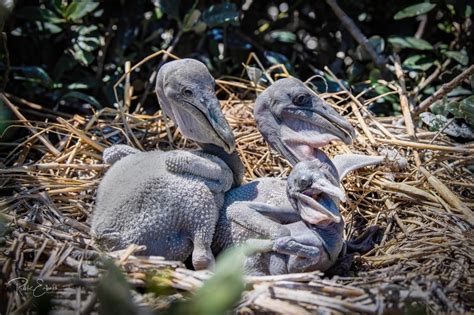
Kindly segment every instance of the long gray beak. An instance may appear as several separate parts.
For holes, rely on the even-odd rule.
[[[191,102],[187,102],[189,106],[181,107],[181,110],[174,111],[175,117],[177,118],[179,127],[184,135],[191,139],[201,143],[207,143],[216,145],[223,148],[228,153],[232,153],[235,149],[235,139],[231,129],[222,112],[218,99],[214,96],[210,97],[202,97],[199,101]]]
[[[221,110],[219,102],[217,98],[213,97],[214,105],[210,107],[209,112],[208,119],[216,135],[222,142],[224,149],[227,153],[232,153],[235,149],[236,144],[235,143],[235,138],[231,129]]]
[[[353,139],[355,138],[355,131],[351,124],[342,116],[333,109],[332,107],[317,96],[313,96],[312,101],[312,105],[309,107],[300,107],[290,106],[285,110],[297,119],[301,120],[313,127],[315,133],[318,133],[318,137],[322,139],[327,139],[336,137],[347,144],[351,144]]]
[[[333,135],[341,134],[340,138],[347,144],[351,144],[353,139],[356,137],[355,129],[353,127],[350,123],[327,103],[320,99],[313,100],[313,102],[317,103],[315,110],[316,113],[320,115],[320,117],[326,121],[325,126],[329,132],[333,130]],[[338,128],[338,132],[334,130],[333,127]],[[329,126],[327,126],[327,122],[329,122]]]
[[[303,220],[311,224],[321,224],[324,222],[332,222],[339,223],[341,219],[338,206],[340,200],[345,202],[345,195],[341,188],[335,185],[325,178],[319,178],[310,188],[301,193],[296,194],[298,210]]]

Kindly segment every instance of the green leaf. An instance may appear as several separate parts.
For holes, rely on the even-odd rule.
[[[447,2],[446,7],[449,11],[449,13],[453,16],[457,15],[456,14],[456,9],[454,5],[450,3],[448,3]]]
[[[293,72],[293,67],[290,62],[288,58],[284,55],[276,52],[270,51],[265,51],[264,54],[265,57],[268,61],[269,62],[274,65],[283,64],[289,72]]]
[[[41,23],[42,22],[36,22],[38,29],[47,33],[54,34],[55,34],[59,33],[63,31],[62,28],[55,24],[49,22],[45,22]]]
[[[416,16],[420,15],[425,14],[432,10],[437,5],[428,2],[424,2],[414,5],[412,5],[403,9],[399,11],[394,15],[394,19],[397,20]]]
[[[73,69],[77,64],[77,60],[76,60],[69,54],[63,54],[57,61],[52,72],[52,77],[53,77],[55,81],[60,81],[60,80],[64,73]]]
[[[207,10],[203,12],[202,19],[209,27],[212,27],[225,24],[238,24],[239,18],[239,12],[235,3],[220,3],[222,4],[211,5]]]
[[[463,114],[463,118],[472,126],[470,127],[474,127],[474,95],[473,95],[462,100],[459,105],[459,109]]]
[[[90,52],[82,50],[78,45],[74,45],[72,50],[71,52],[74,59],[83,65],[86,66],[93,62],[94,58],[94,54],[93,56]]]
[[[72,83],[67,85],[66,88],[70,90],[78,90],[80,89],[84,90],[89,88],[92,87],[88,84],[77,82],[76,83]]]
[[[375,68],[371,70],[369,76],[370,81],[373,86],[378,85],[378,80],[382,78],[381,71],[379,69]]]
[[[472,15],[473,11],[472,6],[470,5],[466,5],[465,11],[464,14],[465,17],[468,18]]]
[[[155,17],[158,21],[159,20],[163,17],[163,10],[162,12],[161,8],[157,7],[154,10]]]
[[[19,9],[16,13],[17,17],[26,19],[34,21],[39,21],[48,22],[56,24],[57,23],[62,23],[66,21],[59,17],[52,11],[46,8],[42,8],[34,6],[26,6]]]
[[[222,314],[226,311],[229,311],[239,300],[242,293],[245,288],[243,281],[243,265],[245,258],[243,251],[243,248],[233,248],[221,254],[221,255],[217,262],[214,276],[206,282],[204,286],[197,292],[195,298],[196,306],[200,306],[205,311],[201,314]]]
[[[205,30],[206,26],[206,24],[199,20],[201,13],[200,11],[196,9],[191,9],[186,15],[183,20],[183,31],[186,32],[193,30],[197,33],[201,33]]]
[[[388,38],[388,40],[393,46],[396,46],[402,48],[407,48],[421,50],[432,50],[433,46],[428,42],[422,39],[420,39],[413,37],[392,36]]]
[[[296,42],[296,34],[295,34],[292,32],[287,31],[275,30],[270,33],[270,37],[275,40],[285,43],[289,43],[291,44]]]
[[[145,284],[146,282],[146,293],[152,293],[156,296],[160,296],[169,295],[176,293],[178,291],[172,287],[173,279],[173,271],[166,269],[159,269],[157,270],[151,270],[146,273]]]
[[[361,80],[362,76],[366,72],[367,68],[366,64],[363,63],[355,59],[355,61],[352,65],[351,64],[347,70],[349,77],[348,76],[349,81],[354,82]]]
[[[2,138],[6,135],[3,134],[7,127],[12,124],[12,113],[10,109],[5,105],[4,104],[2,100],[0,100],[0,138]],[[0,214],[0,236],[3,236],[5,231],[6,231],[6,220],[4,226],[4,221],[1,219],[4,219],[1,213]],[[2,141],[7,141],[4,139],[2,139]]]
[[[446,116],[448,113],[447,108],[446,110],[447,103],[448,102],[444,99],[434,102],[430,107],[430,111],[435,114],[438,115],[442,115]]]
[[[99,313],[105,315],[109,315],[136,314],[138,310],[133,301],[129,284],[119,268],[109,261],[106,264],[108,268],[106,274],[101,279],[96,289],[99,302]]]
[[[428,57],[425,55],[413,55],[405,59],[403,63],[403,67],[409,69],[409,70],[426,71],[430,68],[435,64],[435,60],[432,58]]]
[[[97,26],[93,25],[89,26],[82,25],[70,27],[72,30],[77,33],[77,37],[72,40],[73,44],[72,48],[70,50],[74,58],[79,62],[84,65],[88,65],[94,61],[95,57],[93,53],[99,47],[101,42],[100,39],[100,34]]]
[[[461,86],[459,86],[457,87],[447,94],[447,97],[450,98],[462,96],[466,96],[465,97],[472,95],[472,91]]]
[[[178,0],[161,0],[157,1],[154,1],[155,6],[159,8],[163,13],[165,13],[172,18],[178,21],[179,21],[180,17],[179,16],[179,9],[180,1]]]
[[[78,91],[72,91],[67,93],[60,99],[66,101],[74,99],[79,100],[85,101],[87,103],[92,105],[97,108],[102,108],[101,104],[93,97],[91,96]]]
[[[463,112],[460,107],[460,103],[455,101],[453,101],[446,105],[446,110],[457,118],[462,118],[464,117]]]
[[[425,112],[420,114],[421,120],[428,126],[431,131],[436,131],[443,130],[442,132],[448,135],[455,137],[459,137],[469,139],[474,139],[474,132],[470,127],[463,123],[459,124],[453,120],[445,117],[441,115],[436,115],[429,112]]]
[[[94,11],[99,5],[99,3],[88,0],[82,0],[80,1],[74,1],[66,8],[65,13],[65,17],[69,20],[76,21],[82,18],[88,14]]]
[[[381,54],[384,51],[385,47],[385,42],[383,38],[377,35],[373,36],[368,39],[369,44],[373,47],[377,54]],[[364,48],[360,45],[358,45],[355,52],[355,57],[360,61],[366,61],[371,60],[371,58]]]
[[[389,103],[396,109],[399,104],[399,98],[393,94],[388,94],[383,97],[384,100]],[[380,95],[382,95],[392,91],[392,90],[385,86],[377,84],[377,86],[373,89]]]
[[[226,314],[230,311],[240,299],[245,286],[243,280],[243,265],[245,257],[244,251],[249,250],[239,247],[228,249],[218,257],[214,276],[207,280],[204,284],[196,293],[193,297],[186,301],[181,301],[172,306],[167,313],[170,314],[182,314],[211,315]]]
[[[52,80],[46,71],[40,67],[36,66],[26,66],[22,67],[12,67],[12,71],[20,73],[23,77],[31,79],[35,81],[48,88],[52,86],[53,82]]]
[[[437,131],[444,127],[448,120],[447,118],[441,115],[436,115],[432,113],[428,112],[420,113],[420,117],[423,122],[428,125],[431,131]]]
[[[51,3],[52,6],[56,13],[60,14],[62,17],[64,14],[64,12],[67,6],[67,3],[66,3],[61,0],[52,0]]]
[[[454,60],[464,66],[467,66],[469,62],[469,58],[466,52],[467,51],[443,51],[443,55],[444,54],[449,58]]]
[[[13,1],[1,1],[0,4],[0,32],[2,32],[4,27],[4,25],[7,20],[9,16],[12,12],[14,8],[15,4],[15,2]]]
[[[437,24],[438,29],[439,29],[444,32],[450,34],[454,33],[456,29],[455,28],[452,23],[451,23],[448,21],[442,21]]]

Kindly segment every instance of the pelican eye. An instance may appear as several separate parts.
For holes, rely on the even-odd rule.
[[[292,100],[295,105],[301,106],[307,104],[311,98],[311,97],[309,94],[305,93],[300,93],[302,94],[297,94]]]
[[[309,176],[304,175],[297,179],[298,183],[298,184],[300,188],[306,188],[310,186],[312,184],[311,179]]]
[[[182,89],[182,94],[187,97],[192,97],[194,93],[193,92],[190,88],[186,88],[186,87]]]

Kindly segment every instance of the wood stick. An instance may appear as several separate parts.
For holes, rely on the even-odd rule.
[[[451,91],[458,86],[466,79],[471,75],[474,74],[474,65],[471,65],[470,67],[464,70],[464,71],[449,82],[442,85],[434,94],[423,101],[419,105],[413,112],[413,116],[416,117],[422,112],[424,111],[431,105],[436,101],[442,98]]]
[[[426,79],[421,81],[418,86],[413,89],[412,94],[416,96],[417,94],[423,90],[433,81],[437,78],[438,78],[440,73],[450,64],[451,60],[452,59],[447,59],[444,63],[436,68]]]
[[[398,54],[394,54],[394,59],[395,71],[397,78],[399,82],[399,86],[398,93],[399,91],[400,104],[402,111],[404,119],[407,132],[411,140],[416,140],[416,136],[415,129],[411,115],[410,110],[405,81],[400,59]],[[415,164],[416,164],[418,168],[421,164],[421,160],[419,155],[417,151],[413,151],[415,160]]]
[[[67,168],[87,170],[102,170],[107,168],[110,166],[107,164],[63,164],[53,162],[55,163],[39,163],[31,165],[25,165],[18,167],[14,167],[10,168],[0,169],[0,174],[6,174],[11,173],[31,171],[48,170],[53,170]]]
[[[424,167],[420,167],[420,170],[427,179],[431,185],[446,202],[463,213],[467,221],[474,227],[474,214],[451,190],[443,183],[436,177],[428,172]]]
[[[60,117],[58,117],[57,121],[62,124],[65,125],[68,130],[80,138],[86,143],[94,148],[100,152],[103,152],[105,148],[101,145],[93,140],[81,131],[77,129],[64,119]]]
[[[370,44],[367,38],[361,31],[353,21],[340,7],[335,0],[326,0],[326,2],[331,8],[342,24],[352,36],[366,51],[370,57],[377,67],[384,71],[385,71],[385,61],[383,57],[377,54],[374,48]]]
[[[354,113],[369,141],[372,145],[375,145],[375,140],[368,126],[362,116],[358,107],[356,104],[360,106],[360,107],[364,107],[363,106],[357,98],[352,95],[334,74],[327,66],[325,66],[325,70],[332,76],[341,88],[342,89],[347,92],[348,96],[354,101],[350,104]]]
[[[387,139],[377,138],[374,140],[384,143],[402,146],[419,149],[436,150],[440,151],[455,152],[470,154],[474,154],[474,149],[470,149],[465,147],[445,146],[429,144],[417,142],[399,140]]]
[[[37,129],[31,125],[31,124],[18,110],[16,106],[11,103],[4,93],[0,93],[0,97],[3,101],[18,118],[21,122],[25,124],[28,129],[34,134],[38,133]],[[38,135],[38,138],[55,157],[59,156],[60,152],[55,148],[49,140],[41,135]]]

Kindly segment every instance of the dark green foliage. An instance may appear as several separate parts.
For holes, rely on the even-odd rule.
[[[401,49],[406,48],[421,50],[432,50],[433,46],[428,42],[422,39],[417,38],[408,36],[392,36],[388,38],[388,40],[391,44],[397,48]]]
[[[132,298],[129,284],[119,268],[111,261],[106,261],[107,270],[100,281],[99,285],[97,287],[97,292],[100,308],[100,314],[106,315],[137,314],[137,308]]]
[[[427,2],[424,2],[413,5],[412,5],[401,10],[394,15],[394,19],[397,20],[416,16],[428,13],[430,11],[435,7],[436,7],[436,4],[431,3]]]
[[[202,21],[209,27],[221,26],[228,24],[238,25],[239,11],[237,10],[237,6],[233,3],[221,3],[223,4],[212,5],[203,13],[202,17]]]
[[[243,273],[244,251],[251,253],[251,248],[236,247],[226,251],[219,256],[215,269],[215,274],[208,280],[193,295],[186,298],[174,301],[165,312],[154,312],[150,310],[140,309],[132,299],[131,288],[120,269],[111,261],[104,262],[108,271],[103,275],[97,288],[97,292],[100,308],[100,313],[113,315],[142,313],[155,314],[181,314],[214,315],[224,314],[233,309],[240,299],[245,288],[243,280]],[[167,296],[177,292],[171,287],[172,271],[158,270],[154,275],[150,274],[147,280],[147,293],[152,293],[156,296]]]
[[[205,282],[203,286],[197,291],[195,295],[184,301],[178,301],[168,310],[167,314],[184,314],[207,315],[217,315],[224,314],[234,308],[236,304],[240,299],[242,293],[245,288],[243,281],[243,273],[244,249],[236,247],[228,250],[220,255],[215,268],[215,275]]]
[[[458,101],[457,100],[451,101],[447,98],[434,103],[431,107],[431,112],[421,113],[422,120],[431,130],[436,131],[442,130],[444,133],[457,138],[470,140],[474,139],[474,96],[471,95]]]
[[[401,59],[408,90],[414,89],[449,59],[449,65],[442,68],[438,76],[411,98],[412,104],[416,105],[472,63],[474,36],[472,32],[472,4],[466,1],[397,1],[389,3],[377,1],[337,1],[342,8],[369,39],[369,43],[379,55],[385,57],[388,63],[388,71],[380,71],[364,48],[357,44],[324,1],[261,1],[151,0],[125,1],[25,0],[18,3],[6,25],[11,69],[7,91],[18,96],[68,112],[89,112],[92,107],[97,108],[115,105],[112,86],[123,73],[126,60],[135,63],[153,53],[174,44],[173,53],[181,57],[193,57],[205,62],[214,75],[239,75],[250,52],[255,52],[265,67],[283,63],[291,74],[305,79],[315,75],[324,76],[326,84],[320,79],[311,83],[319,91],[336,92],[340,86],[322,71],[326,65],[350,88],[358,93],[365,89],[371,88],[363,97],[370,98],[389,92],[387,87],[379,84],[378,80],[394,81],[392,54],[398,53]],[[151,112],[157,109],[155,97],[148,97],[153,87],[147,83],[153,70],[161,62],[156,59],[143,65],[132,76],[135,99],[132,103],[132,110],[139,101],[144,109]],[[400,112],[398,95],[386,95],[369,108],[378,114],[392,115]],[[447,97],[465,96],[472,91],[472,87],[464,85]],[[0,68],[5,69],[5,55],[0,46]],[[267,79],[262,76],[260,82]]]

